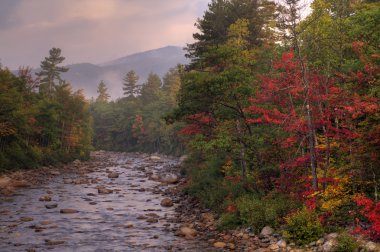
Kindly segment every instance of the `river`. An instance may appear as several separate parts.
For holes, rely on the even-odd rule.
[[[91,161],[82,163],[74,172],[55,172],[53,176],[46,174],[46,182],[26,188],[19,189],[11,196],[0,196],[0,252],[17,251],[82,251],[208,251],[202,242],[175,235],[180,225],[177,220],[175,211],[176,201],[172,207],[164,207],[160,204],[167,190],[174,186],[163,183],[154,178],[163,176],[178,165],[178,160],[170,157],[154,157],[143,154],[134,154],[103,152],[94,152]]]

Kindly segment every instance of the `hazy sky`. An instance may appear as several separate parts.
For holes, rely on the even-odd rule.
[[[2,65],[15,69],[22,65],[37,67],[42,59],[47,56],[50,48],[55,47],[61,48],[66,64],[86,62],[100,63],[133,53],[170,45],[184,46],[188,42],[192,42],[192,34],[195,30],[194,24],[197,18],[201,16],[207,8],[208,0],[0,0],[0,58]]]

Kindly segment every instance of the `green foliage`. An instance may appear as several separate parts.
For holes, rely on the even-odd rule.
[[[88,104],[81,91],[72,92],[71,86],[60,79],[59,74],[66,69],[55,66],[65,58],[60,56],[60,50],[52,50],[49,58],[45,59],[43,64],[56,69],[50,73],[48,69],[43,69],[41,73],[43,78],[41,85],[49,88],[38,93],[34,92],[36,80],[31,77],[29,69],[22,71],[20,77],[16,77],[6,69],[0,69],[0,111],[0,171],[10,169],[31,168],[43,165],[55,164],[59,162],[67,162],[78,158],[83,159],[88,158],[91,147],[92,136],[91,121]],[[54,83],[57,79],[61,83]]]
[[[286,227],[284,231],[284,236],[299,245],[305,245],[317,240],[322,236],[324,231],[322,225],[319,220],[318,215],[314,211],[308,210],[305,208],[292,214],[286,218]]]
[[[337,252],[358,251],[356,250],[359,248],[359,244],[358,243],[353,236],[346,232],[344,232],[338,235],[337,241],[338,243],[334,251]]]
[[[265,197],[260,197],[259,195],[251,194],[247,194],[242,196],[237,199],[237,206],[240,219],[244,226],[248,226],[253,228],[258,232],[265,226],[277,227],[282,223],[283,219],[289,212],[297,207],[297,204],[289,196],[281,194],[277,194],[269,195]]]
[[[217,224],[217,228],[220,230],[224,230],[233,229],[241,225],[240,219],[234,214],[230,213],[222,213],[218,220]]]
[[[93,117],[94,133],[94,145],[96,149],[100,149],[118,151],[140,151],[150,153],[158,152],[167,154],[178,155],[182,155],[184,149],[178,132],[182,124],[178,123],[167,125],[163,118],[170,111],[176,107],[176,97],[180,83],[179,71],[180,67],[171,69],[165,76],[163,85],[158,75],[151,73],[141,89],[141,94],[137,95],[136,88],[137,77],[133,71],[128,72],[124,80],[128,85],[123,87],[128,96],[115,101],[107,102],[107,99],[98,99],[91,104],[91,113]],[[130,95],[132,91],[134,95]]]

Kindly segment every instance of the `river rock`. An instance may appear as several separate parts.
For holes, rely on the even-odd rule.
[[[212,245],[217,248],[222,248],[226,247],[226,243],[222,242],[218,241],[220,242],[216,242]]]
[[[154,161],[158,161],[162,159],[158,156],[154,155],[152,155],[151,157],[150,155],[150,160]]]
[[[146,222],[151,223],[157,223],[158,221],[158,219],[154,218],[148,218],[146,221]]]
[[[286,248],[287,244],[286,241],[281,239],[281,240],[278,241],[277,244],[279,247],[280,248]]]
[[[161,201],[160,205],[161,203],[161,206],[165,207],[169,207],[173,206],[173,201],[169,198],[165,198]]]
[[[66,243],[64,242],[66,241],[55,240],[57,241],[51,240],[45,240],[45,244],[48,245],[52,246],[53,245],[58,245]]]
[[[29,222],[35,220],[31,217],[22,217],[21,216],[20,221],[25,222]]]
[[[57,207],[59,205],[55,203],[56,204],[48,204],[44,206],[48,209],[52,209]]]
[[[108,189],[104,187],[99,187],[98,189],[98,193],[101,194],[109,194],[113,193],[113,190],[112,189]]]
[[[108,178],[114,179],[119,177],[119,174],[114,172],[112,172],[108,174]]]
[[[273,251],[277,251],[280,247],[276,244],[271,244],[268,248]]]
[[[51,196],[47,195],[41,197],[40,196],[39,201],[51,201]]]
[[[181,227],[180,230],[180,234],[186,237],[187,238],[193,238],[197,235],[197,231],[189,227]]]
[[[334,239],[330,239],[328,240],[324,243],[322,247],[323,247],[323,251],[326,252],[330,252],[334,251],[335,246],[337,245],[337,241]]]
[[[80,211],[73,209],[62,209],[61,208],[60,213],[65,214],[72,214],[77,213]]]
[[[375,251],[373,252],[377,251],[376,252],[380,251],[380,249],[376,244],[376,243],[370,241],[368,242],[363,246],[365,247],[365,251],[372,251],[370,252]]]
[[[272,235],[274,231],[273,230],[271,227],[267,226],[265,226],[262,230],[260,234],[264,236],[268,236]]]
[[[161,177],[161,182],[169,184],[173,184],[178,183],[179,179],[180,178],[176,175],[174,174],[167,174],[167,175],[162,178]]]

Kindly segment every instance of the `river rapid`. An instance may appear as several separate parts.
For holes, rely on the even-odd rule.
[[[17,189],[13,195],[0,197],[0,252],[23,251],[58,251],[62,252],[71,251],[178,251],[207,251],[207,245],[198,240],[186,239],[175,233],[180,225],[177,220],[175,209],[178,202],[174,201],[172,207],[170,200],[166,207],[161,205],[163,200],[174,186],[170,183],[163,183],[159,178],[177,172],[178,160],[170,157],[108,152],[93,152],[91,161],[81,163],[77,162],[66,166],[67,169],[44,172],[39,175],[41,183],[25,188]]]

